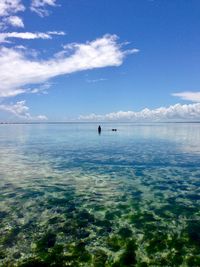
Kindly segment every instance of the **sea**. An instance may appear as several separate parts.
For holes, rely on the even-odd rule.
[[[200,123],[100,123],[102,130],[100,135],[97,130],[99,123],[0,124],[0,266],[10,267],[15,266],[27,267],[54,266],[114,267],[133,266],[143,267],[150,266],[200,266]],[[114,127],[118,131],[111,131]]]

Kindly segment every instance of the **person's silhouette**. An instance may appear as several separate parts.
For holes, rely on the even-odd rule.
[[[99,136],[101,133],[101,126],[99,124],[98,129]]]

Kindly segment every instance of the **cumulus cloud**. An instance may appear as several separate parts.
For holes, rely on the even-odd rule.
[[[14,14],[20,11],[24,11],[25,9],[24,5],[23,5],[21,0],[1,0],[0,3],[0,16],[9,16],[10,14]]]
[[[0,47],[0,97],[7,97],[17,95],[26,92],[25,86],[32,84],[37,84],[45,82],[49,79],[59,75],[68,74],[75,72],[80,71],[111,66],[118,66],[122,64],[125,57],[126,56],[131,53],[136,53],[131,50],[122,51],[122,46],[117,41],[117,36],[113,35],[106,35],[101,38],[82,44],[75,43],[70,45],[70,55],[68,51],[62,51],[59,56],[57,55],[48,60],[30,60],[22,50],[12,48]]]
[[[47,117],[45,115],[31,116],[31,114],[29,112],[29,107],[27,106],[25,101],[23,100],[24,101],[20,101],[14,104],[1,104],[0,106],[0,110],[10,113],[16,118],[22,119],[25,120],[47,120]]]
[[[194,102],[200,102],[200,92],[194,92],[189,91],[185,92],[173,93],[172,95],[180,98],[184,100],[186,100]]]
[[[34,12],[38,14],[38,15],[42,17],[47,16],[49,15],[49,11],[45,8],[48,6],[56,6],[56,0],[32,0],[30,9]]]
[[[172,105],[168,107],[162,107],[154,109],[150,109],[146,108],[142,110],[137,112],[133,111],[121,111],[110,113],[103,115],[94,114],[85,115],[81,115],[78,120],[91,121],[132,121],[136,122],[143,121],[172,121],[179,120],[177,121],[192,120],[200,120],[200,103],[195,103],[197,104],[192,104],[184,105],[178,104]]]
[[[48,120],[48,119],[46,115],[37,115],[36,117],[32,117],[36,120],[40,120],[44,121]]]
[[[7,42],[7,39],[13,38],[17,38],[29,40],[34,39],[52,39],[52,35],[64,35],[65,33],[61,31],[62,32],[58,32],[54,31],[55,32],[46,32],[48,33],[38,32],[34,33],[30,32],[8,32],[0,33],[0,43],[5,42]]]
[[[9,26],[20,27],[24,27],[23,19],[18,16],[14,16],[16,13],[25,11],[25,7],[22,2],[22,0],[0,0],[0,17],[2,17],[0,24],[0,29],[6,30],[5,29]],[[56,0],[32,0],[30,6],[31,11],[36,12],[39,16],[43,17],[49,15],[49,11],[47,9],[48,6],[56,6]]]
[[[9,25],[16,27],[24,27],[23,21],[19,16],[15,16],[12,14],[15,14],[21,11],[23,11],[25,10],[25,6],[23,5],[21,0],[0,0],[0,17],[2,17],[1,20],[0,25],[0,29],[6,29],[8,24]]]
[[[8,24],[9,24],[14,27],[22,27],[23,29],[24,25],[23,21],[20,17],[16,16],[11,16],[7,18],[6,18],[5,22]]]

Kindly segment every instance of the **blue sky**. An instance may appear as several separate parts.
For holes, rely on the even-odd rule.
[[[71,0],[34,0],[30,1],[12,0],[0,0],[0,121],[33,121],[46,120],[50,121],[91,120],[117,120],[121,121],[158,120],[200,120],[200,37],[199,33],[200,23],[200,2],[196,0]]]

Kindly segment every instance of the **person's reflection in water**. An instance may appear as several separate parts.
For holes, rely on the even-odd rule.
[[[98,129],[98,133],[100,136],[101,132],[101,126],[99,124]]]

